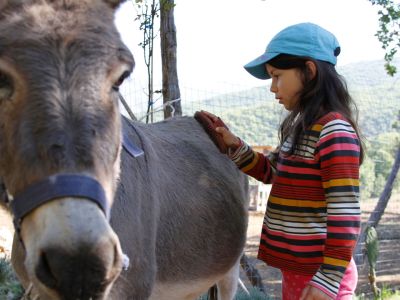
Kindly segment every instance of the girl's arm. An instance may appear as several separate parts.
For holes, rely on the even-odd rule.
[[[326,124],[322,129],[315,155],[319,158],[321,170],[322,185],[324,189],[327,205],[327,236],[325,244],[323,263],[318,271],[311,280],[310,285],[319,288],[335,299],[341,280],[352,257],[354,249],[356,245],[360,230],[359,180],[360,150],[359,140],[354,130],[350,124],[340,119],[336,119]]]
[[[240,142],[238,147],[235,149],[229,148],[228,155],[241,171],[250,176],[264,183],[271,183],[275,172],[275,161],[276,153],[272,151],[271,155],[267,156],[261,153],[255,151],[248,145],[239,139]]]
[[[226,127],[219,127],[215,128],[215,131],[222,136],[223,141],[228,149],[228,155],[238,167],[242,171],[246,174],[255,178],[256,179],[265,183],[270,183],[272,180],[274,172],[274,159],[276,153],[271,154],[271,159],[261,153],[253,151],[249,146],[236,136]],[[200,111],[215,123],[221,120],[216,116],[206,111]]]

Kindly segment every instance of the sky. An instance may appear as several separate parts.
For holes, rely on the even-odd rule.
[[[178,74],[180,83],[200,88],[212,88],[222,82],[251,86],[259,86],[264,83],[252,77],[243,69],[243,65],[263,53],[270,39],[281,30],[290,25],[302,22],[314,22],[335,34],[341,46],[341,53],[338,58],[338,66],[356,62],[383,59],[384,53],[375,34],[378,29],[378,20],[377,7],[372,5],[368,0],[175,0],[175,21],[177,33],[177,48]],[[146,74],[143,59],[143,50],[138,46],[142,38],[138,23],[134,22],[137,12],[131,0],[120,6],[116,16],[116,24],[124,41],[134,54],[136,62],[136,70],[132,76],[135,81],[145,82]],[[161,78],[161,67],[159,49],[159,41],[157,39],[154,66],[156,71],[156,81]]]

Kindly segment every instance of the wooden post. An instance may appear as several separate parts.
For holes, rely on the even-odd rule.
[[[162,87],[164,110],[164,117],[165,119],[175,115],[182,115],[182,111],[180,99],[180,93],[177,70],[177,50],[176,29],[174,21],[174,0],[160,0],[160,19],[161,23],[160,25],[161,47],[162,69]]]

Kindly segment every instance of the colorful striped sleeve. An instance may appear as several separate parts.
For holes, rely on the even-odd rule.
[[[256,179],[265,183],[271,183],[273,176],[275,172],[274,164],[270,161],[268,157],[261,153],[254,151],[251,147],[241,140],[240,145],[234,152],[229,151],[228,155],[241,171],[250,176]]]
[[[315,154],[317,158],[319,158],[321,171],[322,183],[325,193],[327,205],[327,235],[325,247],[323,255],[323,263],[317,272],[313,277],[310,284],[320,289],[333,298],[336,298],[342,277],[352,257],[353,250],[356,244],[360,230],[359,180],[360,150],[359,140],[356,133],[352,127],[348,122],[341,119],[334,119],[325,124],[321,131]]]

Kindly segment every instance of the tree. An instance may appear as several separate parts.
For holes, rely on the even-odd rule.
[[[153,68],[154,41],[156,37],[155,22],[155,18],[159,16],[159,4],[152,0],[147,1],[145,0],[135,0],[136,5],[141,11],[137,16],[135,20],[138,20],[140,23],[139,29],[143,31],[143,39],[139,46],[143,47],[144,61],[147,69],[147,73],[148,85],[147,90],[148,102],[146,118],[146,123],[149,123],[149,117],[151,123],[153,122],[154,90],[154,66]]]
[[[161,20],[160,26],[161,44],[162,70],[162,88],[164,108],[164,117],[165,119],[175,115],[182,115],[178,77],[177,70],[177,48],[176,29],[174,21],[174,0],[160,0]]]
[[[376,35],[386,51],[385,58],[386,63],[385,66],[387,73],[392,76],[397,72],[396,68],[391,63],[400,45],[399,18],[400,20],[400,5],[395,3],[391,0],[368,0],[374,5],[380,5],[382,9],[378,10],[380,28]],[[400,143],[398,143],[395,157],[393,165],[377,204],[370,216],[367,223],[367,228],[373,227],[377,226],[384,212],[391,195],[400,166]],[[355,260],[358,265],[363,261],[365,254],[361,246],[365,241],[367,232],[365,229],[360,236],[355,253]],[[399,129],[399,125],[397,121],[392,127]]]
[[[375,35],[379,38],[378,39],[382,44],[382,48],[386,50],[385,59],[386,62],[385,67],[388,74],[392,76],[397,72],[396,67],[391,64],[392,61],[397,51],[400,46],[399,24],[400,14],[400,4],[390,0],[368,0],[374,5],[378,5],[382,8],[378,10],[379,20],[379,24],[380,28]]]
[[[146,123],[153,121],[153,116],[154,94],[160,92],[163,94],[163,102],[164,118],[182,114],[180,99],[180,92],[177,71],[177,48],[176,31],[174,19],[174,0],[161,0],[157,3],[156,0],[135,0],[136,4],[141,11],[137,16],[136,20],[140,20],[140,28],[143,32],[143,40],[139,45],[144,49],[144,60],[147,68],[148,78],[148,106],[146,119]],[[157,33],[155,19],[160,16],[160,24],[159,28],[161,40],[162,79],[162,91],[154,91],[153,77],[154,67],[153,63],[154,45],[154,41],[157,37]]]

